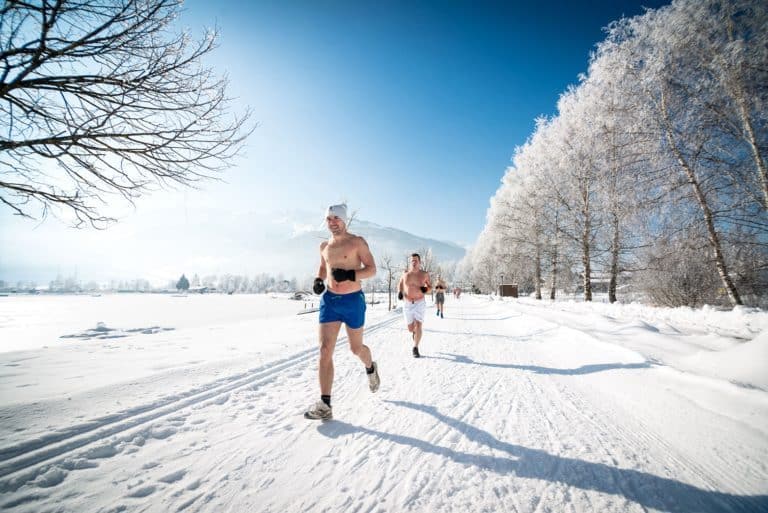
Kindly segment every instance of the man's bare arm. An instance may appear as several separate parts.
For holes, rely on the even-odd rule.
[[[327,241],[323,241],[320,246],[320,263],[317,275],[316,276],[324,280],[327,278],[327,268],[325,260],[323,256],[323,251],[327,245]]]
[[[370,278],[376,275],[377,270],[374,258],[370,251],[367,243],[363,238],[359,238],[358,243],[358,255],[363,266],[363,268],[356,271],[356,280],[358,281],[364,279]]]

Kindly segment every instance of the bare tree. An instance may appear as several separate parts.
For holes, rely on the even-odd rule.
[[[433,273],[433,268],[435,264],[435,260],[432,248],[422,247],[416,251],[420,256],[421,265],[421,269],[429,273]]]
[[[179,12],[181,0],[44,0],[37,2],[8,0],[0,8],[0,202],[22,217],[43,218],[56,206],[73,215],[74,224],[101,227],[114,220],[104,212],[108,196],[117,195],[131,202],[152,188],[177,185],[192,186],[202,180],[215,178],[232,163],[250,130],[246,125],[250,112],[232,116],[227,112],[231,101],[225,94],[227,79],[214,76],[212,69],[201,62],[216,46],[216,32],[211,32],[195,43],[186,33],[172,33],[169,26]]]
[[[395,274],[396,268],[393,263],[393,259],[391,255],[385,252],[380,259],[380,267],[387,271],[387,281],[388,303],[388,311],[392,309],[392,302],[393,282],[395,279]]]

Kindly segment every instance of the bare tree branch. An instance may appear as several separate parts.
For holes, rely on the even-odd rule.
[[[155,186],[190,185],[216,178],[233,163],[254,126],[248,126],[251,110],[233,116],[228,112],[232,101],[226,94],[227,78],[219,78],[201,61],[216,48],[216,32],[210,32],[196,43],[186,34],[173,34],[169,27],[179,12],[180,0],[61,0],[40,2],[7,1],[0,10],[0,193],[0,201],[17,215],[41,219],[54,207],[63,207],[74,216],[75,224],[101,227],[113,220],[102,212],[113,194],[132,202]]]

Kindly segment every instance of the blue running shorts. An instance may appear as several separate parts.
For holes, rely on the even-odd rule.
[[[327,289],[321,298],[319,310],[319,323],[341,322],[345,323],[349,328],[356,329],[360,328],[364,325],[366,308],[365,297],[362,290],[346,294],[336,294]]]

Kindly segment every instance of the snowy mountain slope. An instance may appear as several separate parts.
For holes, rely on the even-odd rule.
[[[354,220],[349,228],[350,232],[364,237],[368,243],[376,261],[380,264],[385,256],[391,257],[393,262],[406,266],[406,256],[414,252],[431,249],[436,262],[458,262],[464,257],[466,250],[456,244],[415,235],[400,229],[382,226],[362,220]],[[289,238],[273,239],[272,243],[278,247],[272,253],[283,258],[282,268],[310,269],[304,272],[314,273],[319,263],[319,246],[321,242],[328,239],[329,234],[324,227],[316,230],[304,231]]]
[[[129,336],[124,340],[52,341],[47,349],[0,353],[0,362],[5,370],[0,408],[0,507],[12,512],[69,511],[607,511],[729,512],[768,511],[768,393],[650,362],[641,352],[623,344],[637,334],[615,333],[616,343],[592,336],[568,317],[548,319],[525,302],[502,302],[469,296],[447,302],[445,319],[427,317],[420,361],[410,357],[410,342],[399,314],[371,307],[366,339],[381,367],[382,387],[375,396],[368,391],[361,363],[349,353],[344,339],[337,344],[333,421],[321,423],[304,420],[300,414],[317,396],[313,314],[296,316],[289,303],[260,296],[238,300],[236,311],[274,312],[288,331],[254,351],[270,332],[239,320],[222,319],[212,327],[178,318],[174,332]],[[64,378],[80,364],[51,359],[44,353],[58,350],[97,361],[109,353],[120,352],[126,369],[119,378],[90,391],[75,388]],[[63,391],[28,392],[26,404],[12,401],[11,390],[26,383],[39,361],[47,362],[49,380],[58,376]],[[601,315],[581,313],[580,322],[590,322],[598,331],[636,325],[638,319],[607,322]],[[131,371],[130,362],[143,352],[157,355],[158,368],[176,362],[176,368]],[[209,347],[209,362],[186,363],[183,345]],[[160,316],[192,306],[176,302],[170,311],[151,305]],[[230,358],[214,348],[231,344]],[[96,405],[89,400],[97,394],[106,399]],[[675,337],[666,336],[665,344],[675,345]]]
[[[253,212],[240,213],[222,209],[204,209],[188,219],[171,209],[152,217],[137,212],[136,226],[119,224],[96,237],[91,231],[68,232],[66,238],[58,239],[52,226],[44,225],[34,232],[28,230],[13,234],[13,247],[26,247],[23,256],[14,251],[4,254],[0,267],[0,279],[13,282],[19,279],[36,280],[41,285],[61,274],[72,273],[85,280],[124,280],[140,277],[164,284],[184,272],[187,276],[230,273],[252,275],[263,273],[301,279],[315,276],[319,260],[318,249],[321,241],[330,237],[323,223],[323,212],[285,211],[267,216]],[[388,253],[396,261],[405,262],[405,255],[424,248],[431,248],[438,262],[459,261],[465,255],[465,249],[459,245],[408,232],[409,227],[398,229],[356,219],[350,225],[351,232],[365,236],[378,262]],[[71,250],[51,254],[50,247],[65,247]]]

